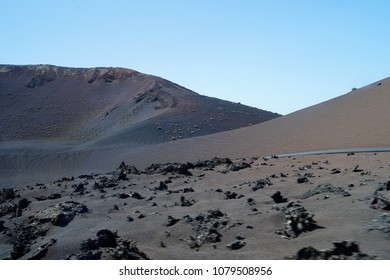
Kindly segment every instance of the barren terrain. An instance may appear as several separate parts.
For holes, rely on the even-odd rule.
[[[0,106],[0,259],[319,259],[390,259],[389,241],[390,227],[390,153],[349,153],[279,157],[274,155],[311,151],[359,148],[390,148],[390,79],[385,79],[314,106],[283,116],[238,104],[202,96],[163,79],[120,68],[76,69],[42,65],[38,66],[0,66],[0,94],[3,101]]]

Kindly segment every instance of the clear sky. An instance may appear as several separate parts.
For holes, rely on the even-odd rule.
[[[129,68],[149,74],[160,76],[205,95],[212,96],[284,114],[289,113],[345,93],[353,87],[360,87],[386,77],[390,76],[390,0],[326,0],[321,1],[307,0],[238,0],[234,1],[202,0],[105,0],[49,0],[0,0],[0,64],[50,64],[73,67],[117,66]]]

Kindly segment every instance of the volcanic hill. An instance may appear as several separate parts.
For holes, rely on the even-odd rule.
[[[239,104],[200,95],[183,87],[161,78],[122,68],[67,68],[48,65],[18,66],[0,65],[0,133],[0,141],[21,140],[79,140],[88,141],[104,138],[111,142],[113,137],[117,140],[129,144],[150,144],[215,133],[260,123],[280,116],[280,115]]]

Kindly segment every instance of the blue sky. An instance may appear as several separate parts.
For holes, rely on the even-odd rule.
[[[119,1],[58,0],[42,1],[0,0],[0,64],[50,64],[73,67],[120,66],[163,77],[204,95],[212,96],[284,114],[292,112],[348,92],[353,87],[360,87],[386,77],[390,76],[390,1],[383,0],[325,1],[238,0],[234,1],[203,0]]]

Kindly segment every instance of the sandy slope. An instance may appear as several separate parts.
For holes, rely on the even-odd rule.
[[[390,146],[390,115],[388,111],[390,104],[390,79],[385,79],[331,100],[261,124],[224,133],[180,141],[173,146],[169,144],[165,145],[167,151],[174,151],[169,156],[166,152],[161,158],[168,158],[172,161],[181,158],[195,159],[207,155],[228,156],[234,158],[245,156],[258,156],[315,150],[373,147],[385,147]],[[151,153],[154,154],[159,147],[154,151],[152,147]],[[136,159],[141,155],[137,154]]]

